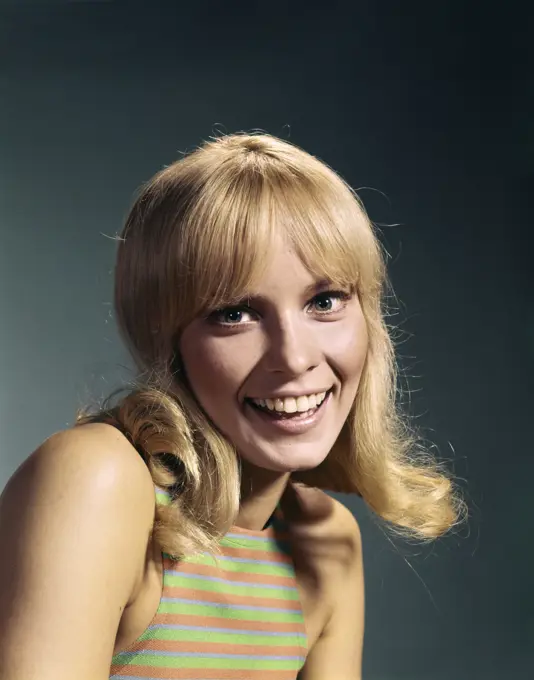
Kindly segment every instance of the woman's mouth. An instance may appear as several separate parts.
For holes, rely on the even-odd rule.
[[[246,404],[260,417],[263,422],[267,421],[285,430],[296,432],[316,424],[329,402],[333,387],[327,391],[299,398],[290,397],[283,399],[245,399]]]

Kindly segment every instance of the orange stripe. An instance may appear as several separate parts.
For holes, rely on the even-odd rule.
[[[169,668],[150,666],[121,665],[112,667],[112,673],[129,675],[141,678],[151,677],[160,680],[241,680],[296,680],[296,671],[276,670],[203,669]]]
[[[163,625],[177,625],[182,626],[187,625],[207,627],[213,627],[233,629],[240,629],[254,631],[279,632],[305,632],[304,624],[301,622],[278,622],[260,621],[240,620],[218,617],[178,614],[174,614],[158,613],[152,625],[152,626]]]
[[[215,602],[220,604],[245,605],[250,605],[268,607],[274,607],[287,610],[300,610],[298,601],[272,598],[256,597],[253,595],[237,595],[233,593],[225,593],[218,591],[208,591],[179,587],[166,587],[164,596],[169,597],[183,598],[193,600],[198,600],[204,602]]]
[[[205,576],[213,576],[219,578],[224,578],[230,581],[241,581],[243,582],[296,587],[296,582],[294,577],[249,573],[251,572],[236,572],[219,569],[214,566],[189,563],[177,563],[170,561],[166,562],[164,567],[166,571],[174,571]]]
[[[141,650],[195,653],[225,653],[251,655],[271,656],[273,655],[280,656],[303,656],[306,647],[296,645],[286,646],[273,646],[253,644],[237,644],[220,642],[163,640],[150,639],[143,642],[139,647],[139,653]],[[209,633],[205,634],[208,638]]]

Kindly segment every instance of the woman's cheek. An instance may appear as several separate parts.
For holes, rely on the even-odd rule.
[[[332,328],[328,328],[324,341],[325,354],[344,376],[350,376],[360,371],[363,365],[367,353],[368,339],[366,324],[361,313],[345,320],[340,324],[332,324]]]
[[[199,339],[191,354],[193,373],[190,381],[193,387],[203,393],[210,392],[210,402],[219,395],[235,396],[253,367],[257,351],[255,353],[251,344],[236,336],[219,337]]]

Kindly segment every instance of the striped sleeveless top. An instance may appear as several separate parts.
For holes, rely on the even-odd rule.
[[[150,625],[135,643],[113,656],[109,680],[295,680],[306,659],[307,641],[290,549],[282,518],[275,515],[270,525],[262,531],[249,531],[234,526],[221,541],[221,555],[216,557],[206,554],[182,558],[177,562],[163,552],[163,589],[159,607]],[[158,501],[165,502],[164,493],[157,491]]]

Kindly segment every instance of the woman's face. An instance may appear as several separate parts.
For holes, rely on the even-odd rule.
[[[281,239],[269,255],[266,270],[257,288],[240,306],[218,310],[206,318],[196,318],[184,329],[180,344],[181,357],[191,387],[203,409],[217,427],[235,446],[242,458],[261,468],[283,472],[314,468],[325,459],[338,436],[354,401],[367,351],[367,330],[358,298],[347,291],[334,290],[325,282],[317,281],[287,245]]]

